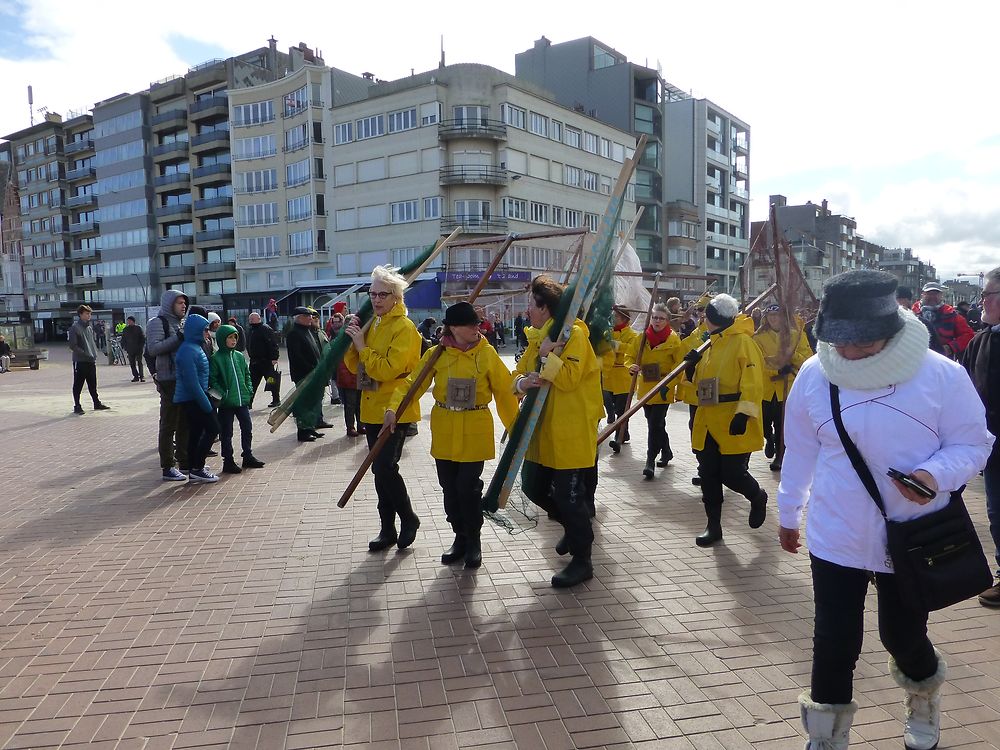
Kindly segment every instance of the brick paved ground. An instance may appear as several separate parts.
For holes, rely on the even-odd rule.
[[[255,411],[256,451],[268,467],[195,488],[160,481],[155,446],[156,402],[152,384],[131,384],[124,368],[100,367],[101,396],[114,410],[72,417],[67,352],[58,349],[41,371],[0,375],[0,744],[8,748],[374,747],[381,748],[711,748],[775,750],[802,746],[795,699],[809,677],[811,600],[806,558],[779,551],[774,513],[760,531],[747,529],[745,502],[726,502],[726,543],[706,552],[692,544],[704,521],[694,486],[683,412],[671,412],[669,426],[678,458],[651,483],[640,480],[644,426],[634,422],[634,445],[617,457],[602,455],[594,581],[571,592],[555,592],[547,581],[561,561],[552,550],[558,531],[550,521],[515,537],[489,523],[484,531],[484,567],[477,572],[442,567],[437,558],[450,540],[428,451],[428,426],[406,448],[402,467],[423,524],[412,550],[370,555],[365,544],[377,526],[370,478],[345,511],[334,504],[364,448],[335,430],[323,441],[299,447],[290,425],[269,436],[263,410]],[[953,666],[946,689],[943,747],[1000,748],[1000,615],[971,602],[932,616],[933,638]],[[856,747],[900,748],[901,694],[889,678],[872,616],[856,682],[860,710],[852,737]],[[967,495],[985,534],[981,481]],[[752,471],[774,490],[764,459],[757,455]],[[328,406],[327,417],[339,424],[340,410]]]

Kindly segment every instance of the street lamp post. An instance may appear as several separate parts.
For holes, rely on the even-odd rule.
[[[146,284],[144,284],[141,278],[137,273],[131,274],[139,281],[141,289],[142,289],[144,298],[144,307],[145,313],[144,317],[148,318],[149,310],[147,289]]]

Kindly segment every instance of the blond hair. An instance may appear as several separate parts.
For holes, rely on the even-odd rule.
[[[398,300],[402,300],[405,291],[408,285],[406,279],[390,266],[386,265],[379,265],[374,268],[371,274],[372,282],[380,282],[386,285],[392,292],[394,297]]]

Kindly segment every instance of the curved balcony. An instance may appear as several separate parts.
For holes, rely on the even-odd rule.
[[[501,121],[481,119],[477,120],[464,120],[443,120],[439,125],[438,134],[440,139],[445,140],[460,138],[474,138],[496,140],[507,140],[507,125]]]
[[[462,228],[463,233],[495,233],[506,232],[508,228],[508,220],[504,217],[492,217],[486,218],[476,215],[450,215],[441,217],[441,228],[447,234],[457,228]]]
[[[191,216],[192,210],[191,204],[173,204],[164,206],[157,206],[155,209],[155,216],[159,219],[168,218],[186,218]]]
[[[440,185],[464,184],[476,184],[503,185],[508,183],[508,169],[490,166],[468,165],[460,165],[458,166],[447,166],[439,169],[439,181]]]
[[[234,241],[235,233],[234,229],[219,229],[217,230],[210,230],[200,231],[195,234],[195,240],[200,246],[207,247],[232,245]]]

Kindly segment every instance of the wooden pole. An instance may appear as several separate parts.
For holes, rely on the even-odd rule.
[[[296,385],[292,390],[287,393],[283,401],[269,415],[267,421],[270,426],[270,433],[274,433],[287,418],[291,412],[294,404],[298,398],[299,389]],[[425,260],[419,266],[406,276],[407,283],[409,284],[415,281],[460,232],[462,228],[458,227],[446,238],[436,246]],[[368,330],[375,318],[374,314],[365,324],[362,329],[363,334]]]
[[[602,443],[609,437],[615,434],[622,424],[626,421],[648,402],[659,390],[667,385],[684,371],[688,363],[684,362],[677,366],[656,384],[643,396],[611,425],[598,435],[598,444]],[[771,285],[767,290],[743,307],[742,313],[750,309],[766,298],[776,289],[776,285]],[[700,354],[710,348],[712,343],[710,339],[700,345],[695,351]]]
[[[366,473],[391,436],[390,431],[382,431],[336,505],[341,508],[345,507]],[[435,364],[444,352],[445,347],[439,344],[435,348],[407,391],[397,409],[397,414],[403,413],[413,400],[423,383],[433,370]],[[467,302],[472,303],[479,295],[500,263],[515,238],[515,234],[510,234],[496,254],[489,266],[467,298]]]
[[[635,363],[640,369],[647,342],[646,331],[651,323],[651,312],[656,300],[660,276],[658,272],[655,278],[650,301],[646,313],[646,317],[636,358]],[[641,371],[637,371],[632,377],[624,409],[627,411],[631,405]],[[626,422],[619,427],[612,445],[613,450],[617,453],[620,449],[622,434],[626,428]]]

